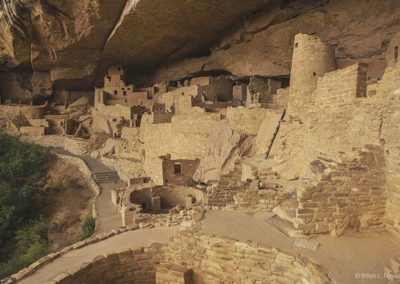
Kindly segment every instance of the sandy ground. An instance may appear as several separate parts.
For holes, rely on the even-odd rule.
[[[384,232],[376,233],[359,233],[355,235],[342,236],[338,238],[326,235],[319,236],[316,240],[321,243],[320,247],[315,251],[291,246],[295,240],[290,238],[268,223],[247,215],[235,212],[213,211],[208,211],[205,216],[202,232],[220,236],[228,237],[246,242],[250,240],[264,245],[278,248],[283,251],[298,253],[306,257],[316,264],[320,264],[327,270],[330,277],[338,283],[342,284],[365,283],[388,283],[387,279],[357,279],[358,273],[380,274],[383,278],[384,271],[384,267],[389,264],[391,257],[400,257],[400,244],[395,242],[389,233]]]
[[[120,212],[116,208],[116,206],[112,203],[111,198],[111,189],[121,187],[125,183],[120,179],[117,183],[104,183],[99,185],[101,190],[100,195],[95,199],[97,212],[96,221],[96,226],[95,233],[108,232],[112,230],[121,226],[122,226],[122,218]],[[113,171],[104,165],[100,162],[95,159],[88,157],[74,155],[62,149],[58,148],[53,150],[61,154],[70,156],[82,159],[88,166],[93,174],[100,172]]]
[[[92,215],[92,206],[94,194],[90,189],[82,173],[76,168],[72,168],[68,163],[56,158],[47,174],[46,183],[45,187],[48,194],[46,198],[46,206],[41,213],[49,219],[49,251],[57,251],[78,241],[81,236],[81,228],[84,218]]]

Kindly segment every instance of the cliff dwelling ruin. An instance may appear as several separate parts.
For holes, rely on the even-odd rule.
[[[157,1],[84,1],[80,3],[11,0],[1,2],[0,75],[0,130],[47,148],[80,169],[96,194],[92,211],[96,220],[95,235],[38,260],[26,268],[4,279],[0,283],[340,283],[400,283],[400,43],[400,2],[396,0],[370,1],[260,1]]]

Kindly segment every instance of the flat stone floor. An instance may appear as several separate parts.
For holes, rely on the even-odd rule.
[[[292,246],[295,239],[288,237],[273,226],[263,221],[248,215],[235,212],[217,211],[209,211],[205,213],[205,218],[202,222],[202,232],[236,239],[243,242],[252,241],[259,243],[263,245],[277,248],[284,252],[294,252],[306,257],[314,263],[322,265],[327,270],[330,277],[338,283],[342,284],[365,283],[388,283],[388,279],[357,279],[357,273],[367,273],[384,275],[384,267],[389,264],[391,257],[400,257],[400,244],[394,240],[390,234],[385,232],[373,233],[360,233],[338,237],[334,237],[327,235],[321,235],[315,240],[321,243],[320,247],[315,251]]]

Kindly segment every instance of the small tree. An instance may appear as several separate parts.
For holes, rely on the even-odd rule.
[[[82,225],[82,231],[80,240],[84,240],[92,235],[93,235],[95,227],[95,218],[93,217],[86,217]]]

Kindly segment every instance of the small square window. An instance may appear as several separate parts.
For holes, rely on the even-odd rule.
[[[180,163],[175,163],[174,166],[174,174],[181,174],[182,172],[182,164]]]
[[[114,90],[114,95],[117,95],[118,93],[118,91],[116,90]]]

